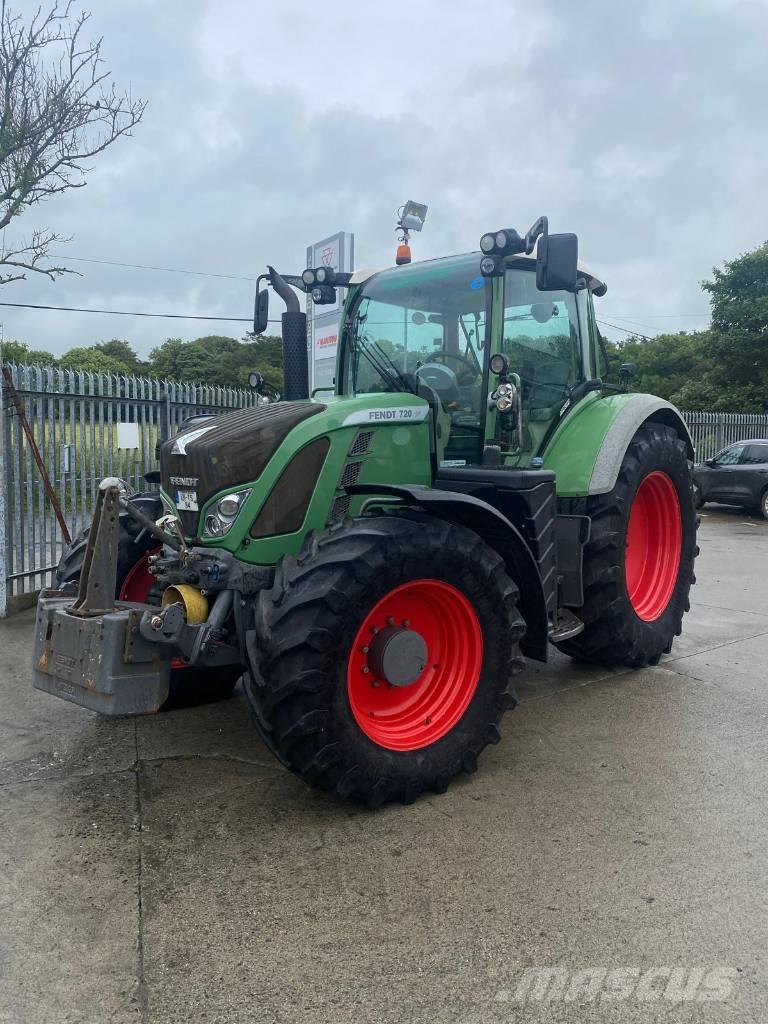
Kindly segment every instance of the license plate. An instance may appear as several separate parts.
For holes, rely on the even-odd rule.
[[[196,491],[184,490],[180,490],[176,492],[176,505],[178,510],[183,511],[198,511],[199,509]]]

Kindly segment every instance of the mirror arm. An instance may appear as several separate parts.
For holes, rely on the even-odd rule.
[[[548,218],[545,216],[540,216],[534,223],[528,231],[525,238],[525,252],[529,255],[532,253],[538,239],[542,235],[546,236],[548,233]]]

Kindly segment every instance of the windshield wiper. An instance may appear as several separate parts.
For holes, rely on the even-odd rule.
[[[390,391],[398,391],[397,381],[389,372],[384,364],[380,364],[373,356],[365,344],[361,344],[360,333],[365,317],[358,317],[355,328],[350,335],[350,346],[354,359],[354,378],[353,385],[356,392],[357,364],[358,358],[362,353]]]
[[[416,393],[413,388],[408,382],[392,358],[380,344],[376,342],[371,341],[366,343],[371,345],[381,357],[387,361],[398,383],[401,385],[399,390],[407,391],[413,394]]]
[[[350,334],[350,347],[355,358],[355,366],[360,353],[364,356],[391,392],[404,391],[415,393],[387,352],[377,343],[370,339],[366,340],[362,336],[362,329],[367,318],[367,314],[357,316],[354,330]],[[377,352],[380,358],[374,357],[371,347]],[[387,367],[387,361],[391,369]]]

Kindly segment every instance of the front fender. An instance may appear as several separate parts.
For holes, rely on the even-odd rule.
[[[694,447],[686,424],[678,410],[668,402],[654,396],[643,394],[623,394],[603,395],[594,393],[584,398],[562,421],[543,455],[545,468],[555,471],[558,497],[577,497],[607,493],[615,486],[624,455],[636,431],[646,422],[657,422],[673,427],[686,444],[689,459],[694,459]]]
[[[351,495],[377,495],[399,498],[406,506],[423,508],[428,513],[444,520],[461,524],[473,530],[503,557],[511,577],[520,589],[520,611],[526,623],[526,634],[521,644],[522,653],[541,661],[546,661],[548,652],[548,622],[545,596],[537,564],[522,534],[504,515],[487,503],[473,496],[420,485],[357,484],[346,488]]]

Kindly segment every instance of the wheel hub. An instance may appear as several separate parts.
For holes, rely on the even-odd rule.
[[[405,687],[414,683],[424,671],[428,656],[427,644],[422,635],[416,631],[405,627],[389,626],[379,631],[373,638],[369,646],[368,664],[373,675],[395,687]]]
[[[404,751],[421,749],[440,739],[459,721],[473,698],[479,679],[483,655],[482,631],[471,601],[458,589],[440,579],[418,578],[395,587],[383,596],[364,616],[351,646],[347,668],[347,691],[352,714],[359,727],[372,741],[389,750]]]

